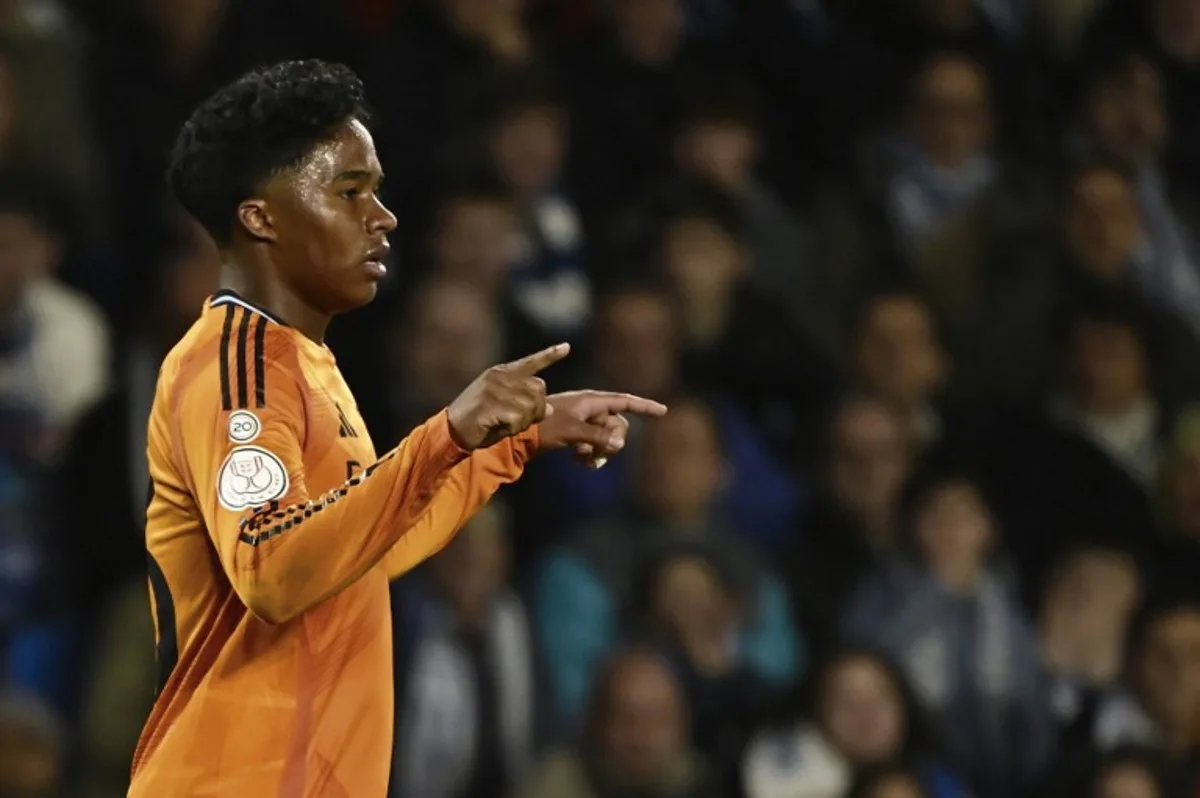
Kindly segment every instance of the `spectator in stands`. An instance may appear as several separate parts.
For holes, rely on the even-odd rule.
[[[584,527],[567,546],[553,552],[536,577],[536,622],[538,638],[545,651],[557,707],[568,724],[579,719],[587,686],[606,651],[631,630],[622,627],[622,611],[630,605],[636,572],[666,548],[683,543],[703,549],[727,566],[746,602],[745,633],[737,642],[750,669],[771,684],[785,683],[800,673],[803,651],[792,622],[786,592],[737,530],[715,511],[728,469],[710,408],[695,399],[678,398],[670,402],[672,412],[662,420],[646,425],[637,449],[631,501],[623,508]]]
[[[507,519],[500,505],[492,504],[482,509],[444,551],[432,559],[419,577],[399,582],[394,587],[397,687],[397,740],[390,795],[430,798],[479,798],[503,794],[522,782],[533,756],[538,714],[534,649],[524,605],[508,585],[509,564]]]
[[[865,582],[846,613],[844,630],[850,639],[881,647],[897,659],[923,701],[935,711],[954,760],[970,778],[979,796],[1007,796],[1032,784],[1049,751],[1051,731],[1041,689],[1042,682],[1035,641],[995,554],[1001,544],[995,518],[975,479],[952,466],[933,465],[912,484],[907,504],[906,531],[910,535],[912,556],[891,561]]]
[[[937,793],[931,792],[922,786],[918,776],[905,766],[889,765],[870,769],[860,776],[847,794],[847,798],[933,798]]]
[[[550,343],[576,339],[591,317],[591,285],[585,270],[585,242],[582,221],[564,181],[563,171],[567,156],[568,127],[567,110],[546,76],[524,72],[497,79],[488,99],[489,110],[484,127],[484,145],[493,166],[510,190],[523,225],[519,253],[509,275],[515,304],[536,324]]]
[[[928,304],[917,293],[901,290],[886,290],[873,295],[862,304],[852,329],[850,352],[851,381],[862,391],[886,403],[903,421],[905,435],[919,450],[939,437],[943,429],[938,405],[939,395],[949,375],[950,363]]]
[[[746,662],[744,650],[737,643],[747,632],[746,608],[753,605],[754,597],[742,594],[734,576],[709,550],[684,544],[674,546],[650,561],[639,576],[640,585],[633,603],[634,624],[643,638],[664,648],[675,667],[690,708],[691,739],[727,788],[735,789],[738,759],[751,731],[773,697],[773,692]]]
[[[749,87],[728,81],[696,90],[684,106],[674,140],[674,166],[682,177],[711,183],[737,200],[753,266],[750,279],[785,300],[789,310],[804,326],[809,335],[819,339],[823,350],[833,353],[834,325],[828,315],[830,308],[821,301],[819,280],[827,278],[819,272],[813,238],[756,172],[763,147],[756,96]],[[818,316],[823,324],[814,323]]]
[[[373,408],[366,420],[375,437],[381,440],[399,440],[413,428],[439,412],[480,373],[491,365],[503,360],[505,349],[503,330],[496,308],[475,285],[450,276],[435,276],[421,283],[410,293],[405,312],[396,316],[387,349],[386,389],[374,394],[385,403],[383,408]]]
[[[1093,737],[1094,744],[1103,751],[1122,744],[1152,745],[1164,749],[1177,763],[1188,753],[1194,741],[1196,717],[1200,717],[1200,603],[1187,597],[1163,596],[1153,597],[1134,624],[1130,642],[1128,669],[1129,691],[1113,697],[1100,708]]]
[[[75,422],[105,392],[109,362],[109,339],[105,322],[91,302],[56,280],[56,269],[68,243],[59,226],[63,211],[45,185],[30,175],[9,172],[0,177],[0,324],[3,340],[0,353],[0,394],[4,395],[10,419],[16,425],[7,436],[11,441],[14,434],[24,439],[22,445],[32,447],[25,453],[40,457],[52,457]]]
[[[810,418],[830,400],[835,379],[832,367],[821,357],[777,297],[750,282],[751,253],[736,202],[723,192],[697,185],[669,199],[652,244],[660,271],[677,295],[681,323],[685,379],[696,386],[726,395],[746,413],[764,440],[769,441],[779,462],[794,465],[811,438]]]
[[[1172,782],[1170,771],[1160,752],[1148,747],[1122,746],[1108,753],[1096,755],[1081,766],[1076,774],[1053,795],[1061,795],[1065,798],[1167,798],[1174,795],[1182,795]]]
[[[594,229],[606,230],[620,206],[642,186],[647,176],[658,174],[670,159],[671,135],[676,123],[680,94],[696,73],[697,61],[686,40],[685,3],[680,0],[619,0],[609,4],[604,25],[573,47],[563,60],[572,111],[573,184],[579,188],[584,217]]]
[[[523,235],[520,213],[514,196],[499,179],[486,173],[450,183],[436,201],[432,230],[428,245],[429,270],[435,276],[451,278],[468,284],[481,293],[500,314],[508,353],[517,356],[544,346],[550,333],[540,321],[535,308],[525,308],[518,298],[518,289],[513,277],[513,268],[521,259]]]
[[[1138,289],[1159,305],[1178,315],[1194,335],[1200,336],[1200,263],[1197,259],[1194,233],[1185,227],[1185,218],[1195,219],[1195,213],[1184,217],[1177,209],[1178,189],[1173,197],[1161,164],[1169,131],[1161,73],[1149,55],[1133,49],[1122,49],[1115,53],[1103,53],[1086,76],[1080,120],[1082,146],[1116,159],[1128,173],[1138,210],[1140,236],[1126,264]]]
[[[681,390],[680,357],[682,338],[677,305],[671,293],[659,282],[643,278],[614,286],[599,296],[592,343],[591,373],[575,382],[667,401]],[[802,495],[793,476],[780,466],[741,408],[719,394],[712,398],[712,409],[729,466],[728,481],[720,499],[732,522],[764,547],[774,547],[790,538],[795,509]],[[562,467],[570,454],[550,455],[532,468],[554,486],[538,496],[538,508],[547,508],[549,495],[557,506],[551,514],[562,518],[554,523],[576,525],[583,519],[617,508],[630,481],[633,457],[617,458],[600,471]],[[635,452],[639,438],[639,420],[632,417],[626,451]]]
[[[1140,600],[1141,576],[1136,562],[1126,553],[1110,548],[1085,544],[1070,550],[1055,569],[1044,593],[1039,615],[1038,634],[1042,661],[1050,681],[1050,706],[1058,725],[1058,749],[1066,755],[1092,739],[1098,710],[1119,691],[1124,669],[1127,629]]]
[[[40,704],[20,695],[7,695],[0,702],[0,794],[17,798],[58,798],[64,783],[64,770],[67,758],[67,742],[62,724]]]
[[[623,795],[636,795],[648,798],[714,798],[724,794],[713,780],[706,763],[687,742],[688,706],[669,664],[657,654],[637,649],[611,658],[596,677],[580,749],[556,754],[545,761],[518,794],[520,798],[606,798]]]
[[[898,763],[912,769],[916,783],[933,798],[966,798],[964,786],[939,759],[938,746],[923,711],[901,673],[885,659],[867,650],[841,649],[815,674],[812,690],[800,717],[790,717],[787,725],[761,735],[748,749],[744,766],[746,798],[781,798],[798,795],[814,798],[841,798],[862,774],[881,766]]]
[[[1163,408],[1155,393],[1147,331],[1134,307],[1122,302],[1104,303],[1081,304],[1069,314],[1065,323],[1064,381],[1060,394],[1052,403],[1051,412],[1065,428],[1074,430],[1124,469],[1138,484],[1148,488],[1157,475],[1161,445]]]
[[[880,400],[855,395],[842,401],[831,416],[821,472],[821,491],[810,512],[806,514],[793,549],[788,553],[789,580],[796,597],[794,602],[801,624],[814,650],[824,653],[836,642],[839,614],[860,580],[884,558],[895,554],[900,544],[900,502],[903,486],[911,474],[914,448],[900,416]]]

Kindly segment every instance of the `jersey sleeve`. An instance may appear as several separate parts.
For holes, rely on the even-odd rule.
[[[438,490],[429,508],[389,551],[384,561],[390,579],[396,579],[442,549],[479,509],[483,507],[500,487],[519,478],[526,464],[538,446],[537,427],[533,426],[521,435],[503,440],[489,448],[472,452],[468,458],[454,466]]]
[[[468,454],[452,441],[445,410],[414,430],[402,443],[363,471],[330,491],[314,495],[307,486],[303,455],[308,433],[306,395],[297,377],[279,361],[266,365],[262,407],[225,409],[204,391],[190,390],[181,399],[179,435],[198,504],[224,570],[242,601],[255,615],[273,623],[286,622],[356,581],[377,564],[410,529],[421,528],[435,508],[435,498],[455,467],[467,461]]]

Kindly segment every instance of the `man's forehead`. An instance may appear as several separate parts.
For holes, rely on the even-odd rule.
[[[365,172],[376,176],[382,172],[371,135],[364,125],[356,119],[338,128],[333,136],[317,145],[303,163],[299,171],[309,178],[324,181],[331,181],[348,172]]]

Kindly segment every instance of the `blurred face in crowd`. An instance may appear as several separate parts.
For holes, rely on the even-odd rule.
[[[746,266],[746,254],[740,242],[714,220],[699,217],[677,219],[669,225],[664,238],[662,255],[665,270],[683,299],[687,309],[696,310],[723,304],[732,293]]]
[[[1117,279],[1124,273],[1133,252],[1143,235],[1140,214],[1132,187],[1124,176],[1110,169],[1096,168],[1084,172],[1075,179],[1064,214],[1064,231],[1067,248],[1076,264],[1095,276],[1110,280]]]
[[[1160,793],[1155,777],[1140,764],[1133,762],[1119,762],[1105,768],[1097,781],[1094,798],[1160,798]]]
[[[1136,680],[1142,702],[1151,718],[1163,728],[1170,744],[1178,745],[1182,738],[1190,739],[1200,705],[1200,611],[1188,608],[1182,608],[1159,617],[1151,623],[1137,657]]]
[[[955,480],[937,486],[921,502],[914,521],[916,539],[926,563],[937,578],[952,589],[965,590],[972,588],[983,571],[985,557],[995,537],[994,520],[978,489],[968,482]]]
[[[462,198],[450,202],[442,211],[433,242],[433,255],[438,273],[468,282],[490,293],[497,291],[503,286],[519,239],[519,223],[513,207],[505,202],[489,198]]]
[[[566,119],[562,109],[548,105],[520,109],[498,122],[491,131],[488,143],[493,160],[506,182],[520,197],[532,198],[551,187],[558,178],[565,154]]]
[[[922,20],[932,27],[940,29],[953,31],[968,28],[977,20],[976,8],[972,0],[912,0],[918,14]]]
[[[946,357],[937,338],[934,322],[927,306],[914,296],[881,297],[869,307],[861,320],[858,332],[855,359],[857,377],[866,391],[878,396],[899,412],[910,413],[931,400],[946,376]]]
[[[837,663],[826,678],[819,710],[823,729],[831,741],[852,764],[859,766],[883,763],[891,760],[899,754],[904,743],[907,721],[901,697],[886,670],[872,658],[854,656]]]
[[[499,320],[488,297],[473,287],[454,280],[437,280],[423,287],[415,298],[394,351],[399,357],[396,367],[404,387],[422,407],[431,409],[445,406],[480,373],[497,360],[502,348]]]
[[[1137,169],[1153,165],[1163,147],[1167,133],[1167,121],[1164,92],[1160,74],[1152,63],[1140,57],[1133,57],[1119,74],[1112,76],[1094,88],[1086,107],[1087,124],[1090,134],[1105,151],[1123,161],[1129,168]]]
[[[1140,593],[1140,579],[1135,563],[1125,555],[1100,549],[1083,551],[1072,559],[1050,586],[1045,601],[1045,615],[1059,615],[1076,630],[1100,632],[1119,636],[1136,608]]]
[[[1185,63],[1193,63],[1200,59],[1200,0],[1150,0],[1151,20],[1157,40],[1168,54]]]
[[[1193,440],[1186,442],[1168,463],[1163,476],[1165,496],[1171,518],[1177,532],[1194,540],[1200,542],[1200,435],[1196,435]]]
[[[742,195],[747,189],[758,154],[758,139],[756,131],[752,127],[732,120],[724,121],[713,120],[695,123],[682,132],[676,146],[676,164],[684,173],[704,179],[735,195]]]
[[[618,38],[626,53],[634,60],[648,66],[659,66],[673,60],[682,42],[685,13],[681,0],[616,0],[612,5]]]
[[[916,78],[909,114],[909,132],[916,144],[934,165],[948,169],[958,169],[971,157],[981,153],[989,147],[992,134],[992,113],[986,76],[979,64],[960,56],[942,56],[931,61]]]
[[[178,220],[183,229],[184,239],[180,248],[169,256],[164,268],[167,278],[165,302],[167,328],[164,332],[174,340],[181,336],[195,319],[204,301],[218,289],[221,264],[220,255],[214,242],[194,220],[187,216]]]
[[[892,774],[881,779],[873,786],[868,794],[870,798],[925,798],[926,794],[920,785],[910,774]]]
[[[496,506],[486,505],[447,546],[442,552],[430,560],[430,575],[461,621],[470,628],[480,629],[487,621],[487,613],[494,600],[507,584],[509,561],[508,538],[503,514]]]
[[[911,451],[907,435],[900,419],[884,404],[870,400],[856,400],[844,406],[834,419],[831,432],[832,440],[829,468],[829,484],[832,495],[838,506],[870,526],[877,526],[894,513],[899,494],[910,471]]]
[[[614,666],[600,731],[601,758],[610,781],[620,788],[645,791],[650,794],[666,785],[675,766],[685,749],[683,700],[674,677],[658,659],[641,653],[626,657]]]
[[[733,651],[730,645],[731,636],[736,632],[738,619],[735,603],[720,576],[709,562],[698,556],[680,556],[666,563],[658,572],[653,589],[651,615],[657,628],[666,632],[690,656],[693,665],[702,672],[714,675],[725,672],[733,663]]]
[[[652,398],[665,399],[676,383],[679,348],[677,322],[669,297],[648,291],[629,291],[607,297],[597,313],[597,334],[594,352],[595,368],[599,381],[609,389]]]
[[[717,498],[724,478],[725,467],[711,411],[705,405],[692,401],[672,403],[671,414],[647,422],[638,459],[637,489],[647,508],[667,519],[685,522],[696,522],[708,512]]]
[[[1070,397],[1075,407],[1081,412],[1102,416],[1119,416],[1128,412],[1149,395],[1147,365],[1142,344],[1136,332],[1126,325],[1081,319],[1075,323],[1071,338],[1069,356]]]
[[[51,274],[57,266],[61,251],[58,241],[33,217],[14,212],[8,213],[0,212],[0,313],[10,312],[23,295],[28,284],[37,277]]]
[[[16,798],[51,798],[59,794],[58,787],[61,780],[61,765],[57,752],[38,733],[16,726],[0,729],[0,795]]]

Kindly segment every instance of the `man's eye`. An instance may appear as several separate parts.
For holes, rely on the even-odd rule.
[[[356,188],[351,188],[353,189],[348,189],[342,192],[341,195],[344,199],[351,200],[356,198],[361,194],[360,190]]]

